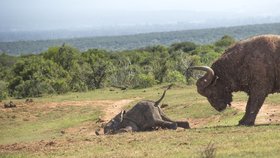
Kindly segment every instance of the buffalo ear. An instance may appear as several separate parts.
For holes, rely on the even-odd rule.
[[[218,76],[215,76],[214,80],[212,84],[212,85],[216,85],[216,83],[219,78]]]

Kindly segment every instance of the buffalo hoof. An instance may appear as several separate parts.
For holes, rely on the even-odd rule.
[[[182,128],[186,129],[190,129],[189,123],[186,122],[182,127]]]
[[[175,123],[171,125],[170,128],[171,129],[176,130],[177,128],[177,123]]]
[[[177,125],[177,126],[185,129],[190,129],[189,123],[187,122],[179,122],[178,120]]]
[[[240,120],[238,125],[241,126],[254,126],[254,122],[252,122]]]

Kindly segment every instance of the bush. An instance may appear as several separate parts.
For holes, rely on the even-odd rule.
[[[190,42],[183,42],[179,43],[175,43],[170,46],[169,51],[170,52],[178,51],[180,50],[184,52],[189,52],[196,49],[197,47],[198,46],[194,43]]]
[[[36,80],[29,80],[22,82],[22,83],[15,87],[15,89],[14,93],[17,98],[32,97],[38,97],[43,95],[41,94],[52,93],[53,91],[53,90],[49,84],[45,82],[41,82]]]
[[[52,83],[52,86],[56,93],[61,94],[66,93],[70,89],[66,81],[67,80],[59,79],[55,81]]]
[[[175,82],[186,83],[186,81],[185,76],[178,71],[174,70],[173,71],[169,71],[167,72],[167,76],[165,78],[165,82]]]
[[[150,87],[156,84],[157,83],[153,75],[149,74],[139,74],[135,77],[134,88],[145,88]]]
[[[216,41],[214,45],[218,47],[222,47],[223,48],[228,47],[233,44],[235,43],[235,39],[233,37],[226,35],[224,36],[219,40],[217,42]]]
[[[6,99],[8,95],[8,83],[4,82],[5,81],[0,81],[0,101]]]

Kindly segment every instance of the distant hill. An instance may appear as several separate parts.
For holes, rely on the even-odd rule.
[[[51,40],[27,41],[7,42],[0,42],[0,52],[3,52],[14,55],[25,54],[29,54],[31,53],[36,54],[48,49],[49,47],[62,45],[64,43],[71,45],[81,50],[86,50],[92,48],[97,48],[111,50],[120,50],[140,48],[153,45],[169,45],[177,42],[188,41],[197,43],[202,44],[211,43],[215,41],[225,35],[229,35],[237,39],[242,39],[246,38],[250,36],[264,34],[280,34],[280,23],[275,23],[271,24],[261,24],[241,26],[229,27],[218,28],[210,29],[190,30],[155,33],[139,34],[135,35],[119,36],[97,37],[87,38],[61,39]]]

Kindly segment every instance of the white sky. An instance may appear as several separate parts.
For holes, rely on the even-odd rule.
[[[111,21],[119,14],[118,18],[130,18],[129,16],[135,16],[131,18],[139,18],[136,15],[147,12],[162,11],[187,11],[210,12],[220,12],[221,17],[226,15],[225,13],[237,13],[241,16],[267,16],[280,15],[280,0],[0,0],[0,25],[6,26],[13,25],[19,26],[30,25],[35,22],[39,23],[44,21],[44,24],[49,23],[54,23],[60,26],[60,22],[68,23],[72,20],[77,21],[82,20],[78,23],[83,23],[86,21],[99,22],[103,20],[104,22]],[[177,15],[181,17],[185,15]]]
[[[119,10],[117,11],[125,10],[132,11],[136,10],[140,11],[171,10],[184,10],[223,11],[232,11],[236,10],[249,11],[257,11],[264,12],[273,11],[273,9],[279,9],[280,4],[280,0],[0,0],[0,6],[1,10],[14,9],[21,11],[30,9],[34,9],[39,12],[51,9],[60,10],[65,10],[62,12],[67,12],[73,9],[80,11],[88,11],[92,9],[96,9],[102,11],[106,11]]]

